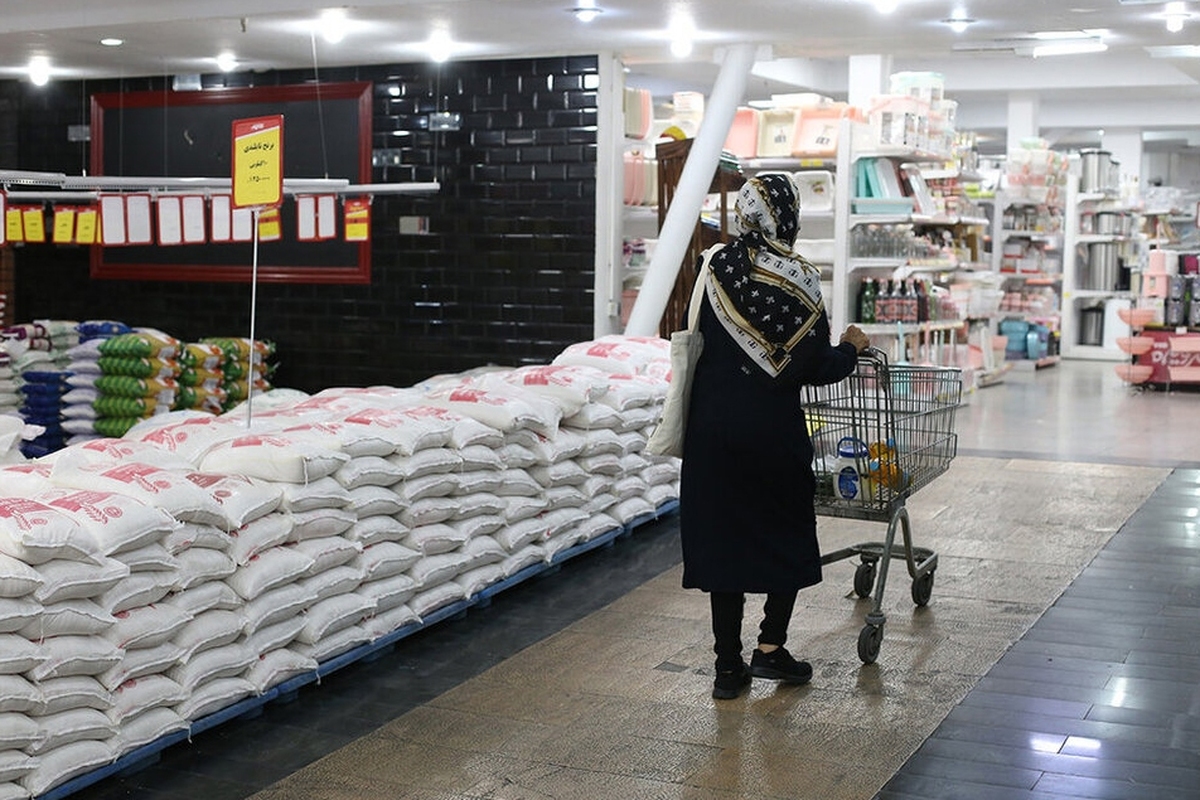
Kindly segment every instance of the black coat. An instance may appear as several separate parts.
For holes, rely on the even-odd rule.
[[[857,361],[853,344],[831,345],[829,320],[823,311],[812,332],[792,351],[792,363],[774,380],[749,360],[720,324],[705,297],[698,324],[705,344],[695,369],[683,454],[680,507],[684,567],[683,586],[708,591],[758,593],[793,591],[820,582],[821,570],[814,504],[813,448],[801,406],[801,385],[835,383],[851,373]]]

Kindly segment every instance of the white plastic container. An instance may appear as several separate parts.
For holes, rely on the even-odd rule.
[[[841,500],[850,502],[862,500],[863,492],[863,479],[860,473],[860,465],[865,465],[870,457],[867,445],[859,440],[848,436],[839,441],[838,454],[833,473],[833,487],[835,495]]]

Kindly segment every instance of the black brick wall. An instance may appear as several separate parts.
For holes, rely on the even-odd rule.
[[[441,181],[436,195],[378,195],[372,205],[372,280],[370,286],[259,284],[255,334],[278,343],[277,385],[312,391],[331,386],[408,385],[428,376],[488,364],[546,363],[566,345],[592,336],[598,59],[588,56],[526,60],[392,65],[320,70],[320,81],[370,81],[375,85],[373,147],[401,149],[403,166],[375,167],[372,182]],[[17,248],[15,320],[109,318],[161,329],[186,340],[208,335],[246,335],[249,329],[250,285],[90,280],[85,249],[40,245]],[[87,144],[67,142],[67,125],[88,122],[88,98],[95,92],[164,90],[164,78],[116,81],[55,82],[41,89],[11,82],[0,90],[0,102],[20,109],[14,147],[12,125],[0,126],[0,149],[5,167],[78,174],[87,167]],[[313,80],[311,70],[205,76],[205,86],[283,85]],[[458,132],[430,132],[426,115],[435,110],[460,113],[464,124]],[[400,216],[428,216],[430,235],[400,235]]]

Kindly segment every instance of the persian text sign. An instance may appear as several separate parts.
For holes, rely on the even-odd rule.
[[[282,133],[283,119],[282,115],[233,120],[232,131],[233,153],[232,163],[233,207],[271,207],[279,205],[282,200]]]

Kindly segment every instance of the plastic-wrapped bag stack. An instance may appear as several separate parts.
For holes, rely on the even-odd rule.
[[[37,458],[62,448],[67,438],[63,426],[64,395],[71,389],[67,383],[70,373],[53,368],[53,362],[46,362],[45,368],[28,368],[22,373],[20,392],[23,398],[19,413],[26,422],[41,429],[41,433],[21,446],[22,451],[28,458]]]
[[[79,343],[67,351],[67,361],[64,367],[69,374],[67,381],[69,389],[63,398],[63,427],[68,436],[67,444],[78,443],[101,437],[95,429],[95,421],[98,415],[94,405],[100,394],[95,385],[102,373],[99,364],[101,355],[99,347],[103,341],[114,336],[132,332],[131,328],[124,323],[110,320],[84,320],[77,325]]]
[[[9,349],[9,341],[0,339],[0,414],[8,414],[17,415],[21,400],[19,389],[18,377],[13,365],[13,357]]]
[[[276,366],[270,362],[275,354],[274,343],[262,340],[251,341],[245,337],[204,337],[200,343],[218,346],[224,353],[225,359],[220,368],[223,380],[221,387],[225,394],[225,409],[231,408],[246,400],[251,390],[257,394],[271,390],[270,378]]]
[[[226,351],[216,344],[188,343],[182,347],[179,359],[181,371],[178,379],[179,391],[173,410],[200,410],[215,414],[221,414],[229,405],[224,368],[226,360]]]
[[[142,419],[170,411],[174,405],[179,391],[178,377],[181,369],[178,359],[182,344],[169,334],[149,329],[136,329],[130,333],[120,334],[101,341],[98,346],[100,355],[97,361],[101,374],[95,380],[96,398],[93,403],[96,414],[94,431],[104,437],[120,437]]]

